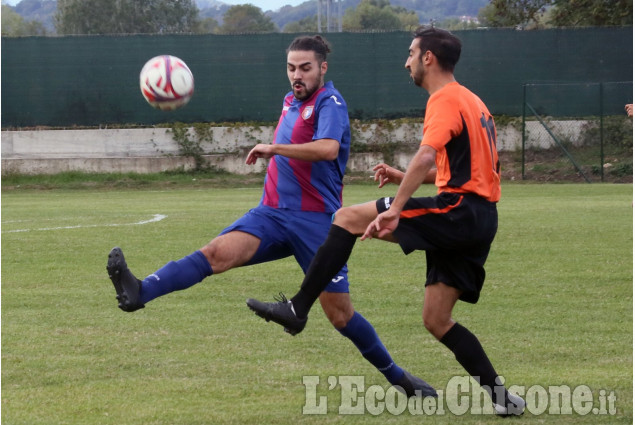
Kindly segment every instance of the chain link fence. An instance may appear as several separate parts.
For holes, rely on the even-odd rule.
[[[633,119],[627,116],[624,108],[626,104],[633,103],[632,97],[633,91],[632,82],[604,82],[600,83],[546,83],[524,84],[523,90],[522,149],[522,176],[524,180],[592,182],[632,182],[633,152]]]

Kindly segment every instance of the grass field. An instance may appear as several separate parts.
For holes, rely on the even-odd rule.
[[[202,187],[170,189],[151,187],[134,190],[7,190],[2,192],[2,423],[7,425],[106,424],[328,424],[333,423],[374,424],[479,424],[502,423],[503,419],[469,413],[459,417],[446,410],[445,414],[422,417],[411,413],[347,415],[338,414],[342,396],[339,385],[329,390],[329,377],[362,376],[367,388],[374,385],[389,389],[382,375],[361,358],[354,346],[332,329],[320,309],[315,309],[305,331],[294,338],[253,315],[245,306],[246,297],[269,299],[280,290],[292,295],[301,281],[301,271],[292,259],[234,270],[211,278],[193,288],[155,300],[136,313],[126,314],[117,309],[113,289],[105,270],[107,254],[114,245],[122,246],[132,271],[142,277],[202,246],[228,224],[260,200],[259,187],[224,189]],[[528,413],[512,423],[567,424],[631,424],[633,420],[633,227],[633,185],[551,185],[505,184],[499,208],[500,228],[487,265],[488,277],[478,305],[460,304],[454,317],[479,337],[499,373],[513,386],[587,386],[594,392],[593,407],[602,408],[600,394],[617,396],[615,415]],[[398,364],[443,390],[451,377],[465,374],[448,350],[427,334],[420,320],[425,264],[423,253],[403,256],[397,246],[374,241],[358,242],[349,263],[354,306],[372,322]],[[319,376],[317,395],[328,403],[327,415],[302,415],[307,398],[302,376]],[[350,185],[343,196],[347,204],[370,200],[393,192],[366,185]],[[146,224],[157,214],[167,217]]]

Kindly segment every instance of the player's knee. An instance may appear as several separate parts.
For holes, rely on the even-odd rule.
[[[338,302],[336,303],[327,301],[322,303],[322,307],[328,319],[333,326],[337,329],[341,329],[345,327],[352,317],[354,313],[354,309],[350,303]]]
[[[214,249],[211,245],[211,243],[202,247],[200,250],[204,255],[207,258],[208,262],[212,263],[212,260],[214,256]]]
[[[341,227],[346,227],[346,223],[350,214],[348,207],[344,207],[339,209],[334,213],[333,222],[333,223],[338,225]]]
[[[428,332],[432,333],[434,326],[433,321],[424,313],[422,318],[424,326]]]
[[[335,328],[339,330],[344,328],[348,322],[349,319],[343,314],[339,313],[334,315],[328,316],[329,320],[333,326]]]
[[[230,268],[229,265],[224,262],[219,254],[219,249],[217,244],[212,241],[200,249],[212,267],[216,275],[223,272]]]
[[[340,209],[335,213],[333,223],[341,227],[354,234],[362,233],[365,228],[362,222],[362,218],[360,217],[359,210],[352,206],[350,207],[344,207]]]
[[[445,324],[439,317],[432,314],[427,314],[424,310],[423,317],[423,323],[426,330],[432,334],[435,338],[440,339],[444,333],[443,331],[445,328]]]

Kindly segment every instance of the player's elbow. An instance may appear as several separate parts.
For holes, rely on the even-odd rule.
[[[338,158],[339,150],[331,150],[327,152],[326,152],[324,156],[325,156],[324,160],[331,161],[335,160]]]
[[[332,161],[338,158],[340,145],[338,141],[331,139],[323,139],[320,144],[320,156],[319,154],[321,160]]]

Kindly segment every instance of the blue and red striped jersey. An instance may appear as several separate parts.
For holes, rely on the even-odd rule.
[[[282,113],[274,134],[273,144],[301,144],[327,138],[339,141],[340,146],[338,157],[332,161],[318,161],[314,162],[292,159],[279,155],[274,155],[268,164],[261,204],[276,208],[282,208],[297,211],[305,211],[333,213],[342,206],[343,179],[350,149],[350,126],[346,104],[340,93],[334,88],[333,83],[329,81],[309,98],[303,101],[297,100],[290,91],[284,98]]]

